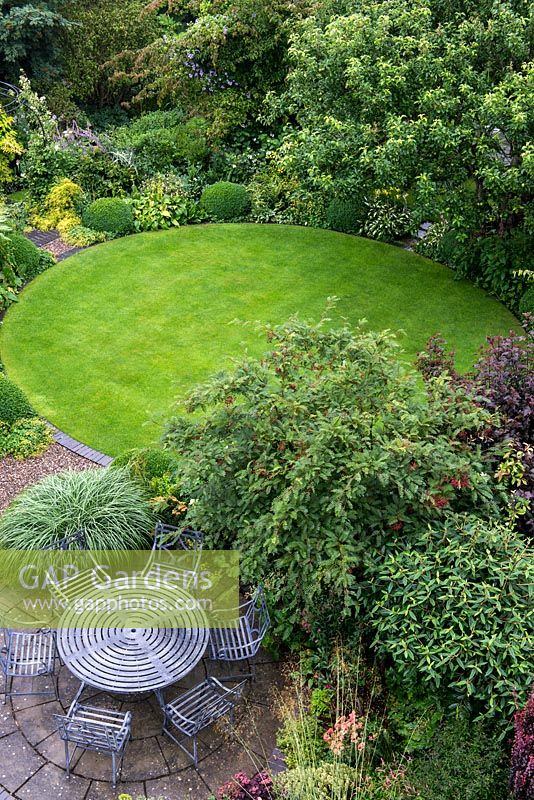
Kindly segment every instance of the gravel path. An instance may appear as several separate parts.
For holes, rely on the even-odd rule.
[[[25,487],[34,483],[47,475],[70,469],[79,471],[85,469],[97,467],[96,465],[84,458],[70,451],[55,442],[43,455],[21,461],[16,460],[10,456],[0,460],[0,511],[6,508],[9,504]]]

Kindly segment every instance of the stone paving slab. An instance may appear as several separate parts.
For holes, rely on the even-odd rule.
[[[133,716],[133,739],[127,747],[121,780],[116,790],[111,789],[111,759],[107,755],[79,750],[73,756],[71,781],[66,778],[64,747],[53,725],[52,714],[66,712],[79,684],[65,666],[60,667],[58,681],[60,702],[39,696],[13,698],[0,712],[0,800],[117,800],[121,793],[161,800],[206,800],[239,769],[251,773],[263,768],[272,758],[278,721],[272,711],[276,704],[276,697],[283,684],[283,672],[280,666],[266,660],[258,664],[256,682],[249,684],[236,712],[235,727],[222,720],[203,731],[199,737],[199,766],[197,772],[180,748],[161,732],[161,709],[152,694],[135,697],[112,695],[89,688],[84,692],[83,702],[123,711],[130,710]],[[227,674],[229,666],[203,660],[184,684],[202,681],[206,674]],[[166,689],[167,701],[185,689],[177,685]]]

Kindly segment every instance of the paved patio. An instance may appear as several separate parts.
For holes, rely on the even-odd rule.
[[[86,689],[82,701],[119,710],[131,710],[133,739],[127,748],[121,781],[113,791],[109,782],[110,758],[92,753],[77,751],[73,777],[68,781],[64,769],[64,747],[55,730],[52,713],[65,713],[80,683],[63,665],[57,675],[60,703],[45,697],[16,697],[0,708],[0,800],[50,800],[116,800],[121,793],[167,800],[205,800],[238,770],[254,773],[272,761],[277,722],[273,709],[284,684],[283,665],[272,662],[264,653],[257,660],[256,681],[250,684],[236,712],[236,723],[233,730],[225,723],[219,723],[205,730],[199,738],[199,767],[196,771],[183,753],[170,739],[161,735],[162,714],[153,695],[143,696],[133,700]],[[183,690],[204,679],[207,673],[217,676],[229,673],[229,666],[204,660],[181,682],[165,691],[165,699],[170,700]],[[39,677],[40,685],[34,688],[45,688],[47,679]],[[236,665],[230,665],[230,674],[237,674]]]

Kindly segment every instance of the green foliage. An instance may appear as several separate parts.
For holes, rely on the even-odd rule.
[[[392,242],[410,232],[411,215],[406,203],[407,198],[394,188],[388,190],[379,190],[374,193],[373,198],[368,204],[368,209],[363,230],[365,234],[371,238],[381,241]]]
[[[83,223],[85,227],[101,232],[115,233],[121,235],[127,234],[132,232],[134,228],[134,217],[131,202],[118,198],[101,198],[92,202],[83,212]]]
[[[0,188],[13,178],[12,164],[16,157],[22,153],[23,149],[17,138],[16,132],[13,125],[13,118],[7,115],[0,105]],[[1,36],[1,17],[0,19],[0,38]]]
[[[61,234],[63,241],[75,247],[87,247],[94,244],[106,241],[107,237],[105,233],[93,230],[90,228],[78,224],[70,228],[65,232]]]
[[[3,0],[0,18],[0,73],[8,80],[17,81],[20,69],[37,73],[44,69],[49,72],[54,65],[54,41],[58,31],[69,24],[61,12],[61,2],[57,0],[34,3],[17,0]]]
[[[513,270],[521,267],[514,231],[527,238],[527,247],[520,251],[531,254],[534,216],[532,137],[532,113],[533,92],[530,14],[528,4],[440,4],[415,0],[378,0],[353,7],[332,2],[292,27],[289,55],[289,71],[283,92],[267,97],[266,120],[285,128],[281,142],[269,159],[273,173],[297,183],[300,194],[372,197],[373,192],[393,185],[402,194],[409,193],[414,225],[424,221],[443,220],[455,234],[466,263],[459,263],[460,274],[479,280],[483,286],[508,302],[516,302]],[[396,225],[389,229],[389,206],[381,198],[370,211],[367,235],[396,238],[411,226],[405,209],[395,208]]]
[[[55,264],[56,260],[54,256],[50,253],[44,250],[40,250],[39,255],[38,274],[43,272]]]
[[[422,682],[445,693],[452,704],[468,703],[479,715],[507,720],[513,712],[516,692],[520,699],[526,697],[531,678],[532,626],[534,603],[534,564],[532,553],[517,534],[497,524],[461,516],[450,518],[441,525],[434,525],[409,544],[399,541],[385,554],[369,552],[369,578],[374,599],[368,610],[368,621],[375,634],[375,644],[379,652],[392,658],[399,673],[407,683]]]
[[[23,281],[28,281],[40,273],[40,251],[32,242],[20,233],[12,233],[9,238],[11,253],[11,262],[17,273]]]
[[[534,315],[534,286],[532,286],[523,294],[519,303],[519,313],[529,313]]]
[[[0,421],[0,457],[11,455],[17,460],[21,460],[31,457],[35,457],[45,452],[54,441],[50,427],[41,419],[34,417],[19,419],[10,426]]]
[[[235,546],[242,551],[241,568],[244,582],[266,580],[271,593],[273,609],[281,609],[276,629],[293,646],[302,636],[303,615],[313,631],[317,626],[331,635],[360,608],[358,572],[367,549],[398,535],[410,536],[428,521],[442,518],[447,509],[478,509],[482,513],[496,513],[490,481],[475,447],[471,450],[456,434],[482,429],[490,418],[444,379],[434,382],[425,401],[412,373],[405,371],[398,361],[395,338],[390,332],[374,333],[347,327],[329,330],[325,322],[315,327],[294,319],[267,332],[271,349],[261,361],[243,359],[231,373],[220,373],[189,395],[186,409],[194,414],[170,420],[164,442],[180,454],[180,482],[187,497],[195,499],[188,512],[188,522],[211,534],[217,547]],[[450,476],[470,475],[458,490],[447,481]]]
[[[143,231],[165,229],[182,225],[196,218],[196,204],[189,199],[183,183],[178,177],[170,175],[157,176],[145,182],[139,193],[134,196],[132,205],[136,230]]]
[[[365,214],[365,208],[363,203],[354,198],[348,199],[334,198],[329,204],[326,210],[326,225],[330,229],[346,233],[361,233],[362,221]]]
[[[113,196],[121,196],[131,192],[135,182],[135,172],[132,166],[111,154],[105,153],[100,150],[95,150],[91,152],[78,151],[72,165],[70,174],[83,188],[87,196],[93,200],[104,197]]]
[[[108,61],[121,52],[143,48],[157,37],[159,30],[155,13],[147,10],[145,0],[123,0],[118,4],[112,0],[94,0],[90,3],[81,3],[71,0],[66,5],[64,13],[73,24],[63,32],[57,43],[62,59],[70,93],[77,102],[100,108],[122,102],[130,96],[130,82],[123,78],[111,81],[114,70]]]
[[[47,196],[55,184],[65,176],[73,173],[77,160],[77,155],[70,150],[58,148],[54,143],[44,142],[40,135],[32,135],[21,161],[21,175],[32,202],[40,207],[45,203]]]
[[[509,797],[507,755],[502,743],[498,741],[494,733],[481,723],[473,723],[462,716],[446,723],[437,732],[429,749],[423,754],[418,755],[409,767],[409,776],[411,781],[420,792],[423,800],[497,800],[505,800]]]
[[[0,543],[3,548],[32,549],[43,549],[56,541],[81,529],[85,530],[91,549],[142,549],[147,546],[149,532],[153,526],[153,517],[140,487],[131,477],[128,470],[91,469],[81,472],[67,472],[51,475],[31,486],[16,498],[0,519]]]
[[[154,479],[162,478],[166,475],[170,475],[176,471],[179,460],[175,454],[169,451],[157,448],[144,448],[135,450],[128,451],[115,458],[111,466],[112,469],[121,468],[127,466],[133,476],[139,480],[148,487]]]
[[[17,233],[22,233],[26,227],[28,222],[28,214],[25,206],[23,202],[14,202],[10,201],[0,207],[5,216],[7,224]]]
[[[203,192],[200,201],[201,206],[212,219],[219,221],[227,221],[242,218],[246,215],[250,208],[251,203],[249,194],[246,188],[240,185],[225,181],[221,181],[205,188]]]
[[[43,214],[35,213],[31,216],[34,226],[42,230],[49,230],[57,227],[65,217],[77,218],[77,211],[80,207],[84,194],[83,189],[71,180],[67,178],[61,178],[50,190],[47,195],[43,205]]]
[[[22,418],[29,418],[36,415],[22,390],[11,381],[2,373],[0,373],[0,421],[11,424]]]

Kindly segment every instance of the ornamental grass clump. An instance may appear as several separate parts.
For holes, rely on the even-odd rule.
[[[147,546],[148,536],[154,521],[150,508],[138,483],[132,479],[127,469],[92,469],[80,472],[70,471],[49,476],[25,490],[0,517],[0,547],[19,549],[45,549],[61,539],[81,529],[85,531],[90,548],[103,550],[122,549],[143,549]]]

